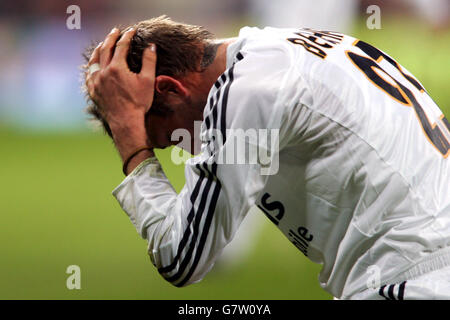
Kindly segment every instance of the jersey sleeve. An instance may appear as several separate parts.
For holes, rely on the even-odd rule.
[[[282,79],[277,79],[282,73],[273,69],[261,72],[261,63],[271,63],[265,56],[258,57],[244,51],[236,55],[236,63],[219,78],[210,91],[201,130],[202,150],[199,155],[187,161],[185,167],[186,184],[178,195],[166,177],[157,159],[153,158],[144,161],[114,190],[113,194],[129,217],[140,235],[148,241],[148,252],[152,262],[166,280],[179,287],[200,281],[211,268],[224,247],[231,241],[241,222],[254,203],[258,194],[263,188],[269,175],[277,172],[277,154],[282,146],[283,137],[279,135],[283,112],[278,96],[279,85]],[[265,155],[250,159],[241,156],[242,147],[248,151],[242,151],[248,155],[255,151]]]

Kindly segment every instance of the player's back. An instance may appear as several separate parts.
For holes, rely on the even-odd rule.
[[[269,176],[264,188],[257,197],[257,205],[305,255],[313,261],[324,264],[320,277],[321,284],[334,295],[345,298],[365,289],[375,267],[379,270],[381,284],[396,283],[450,263],[450,251],[446,249],[450,242],[450,200],[449,123],[418,81],[406,70],[386,54],[364,42],[336,33],[307,30],[284,30],[267,28],[263,30],[255,29],[244,29],[240,36],[247,39],[239,49],[250,59],[253,51],[261,50],[260,42],[276,46],[284,67],[275,77],[280,89],[276,104],[283,106],[278,174]]]

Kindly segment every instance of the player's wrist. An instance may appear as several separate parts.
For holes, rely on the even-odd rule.
[[[133,112],[135,113],[130,113],[122,116],[118,115],[113,117],[108,117],[106,120],[111,130],[113,135],[113,139],[117,139],[124,135],[128,135],[139,130],[145,133],[145,114],[140,112]]]
[[[130,173],[141,163],[145,160],[147,159],[155,156],[152,147],[144,146],[142,146],[133,152],[124,160],[122,170],[125,176],[126,176]]]
[[[149,140],[145,127],[145,117],[131,117],[125,122],[116,122],[110,126],[114,143],[122,159],[122,162],[125,162],[136,150],[144,148],[144,147],[151,148],[152,146]]]

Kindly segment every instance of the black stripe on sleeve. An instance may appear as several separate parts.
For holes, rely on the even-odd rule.
[[[394,292],[395,284],[393,284],[389,286],[388,291],[388,295],[391,300],[396,300],[394,294]]]
[[[386,286],[387,285],[382,285],[384,286],[380,287],[379,292],[378,291],[379,295],[380,295],[386,299],[389,300],[389,298],[384,295],[384,290]]]
[[[212,113],[211,111],[212,119],[212,128],[215,129],[217,128],[217,124],[218,104],[220,99],[221,91],[220,89],[216,94],[216,97],[214,105],[211,105],[211,107]]]
[[[205,119],[205,124],[207,129],[211,128],[210,127],[210,118],[208,115]],[[210,106],[214,105],[213,104],[214,99],[215,98],[211,97],[209,103]]]
[[[226,114],[227,108],[228,98],[230,87],[234,79],[234,66],[230,68],[229,73],[229,80],[224,90],[224,94],[222,99],[221,118],[220,128],[222,136],[223,142],[224,144],[226,140]]]
[[[192,266],[184,279],[176,285],[180,287],[186,284],[194,272],[201,258],[215,210],[216,205],[220,194],[221,186],[220,182],[217,178],[217,163],[213,162],[211,168],[211,172],[208,168],[206,163],[204,163],[204,168],[207,172],[210,179],[214,179],[216,182],[207,215],[198,247],[194,259]],[[234,65],[228,70],[228,82],[225,87],[221,104],[221,114],[220,129],[222,134],[223,144],[226,140],[225,132],[226,128],[226,112],[230,87],[234,79]],[[213,120],[217,119],[217,113],[219,102],[219,96],[216,101],[216,105],[213,111]],[[221,79],[225,82],[227,78],[223,73]],[[215,120],[213,124],[216,124]]]
[[[217,163],[213,162],[211,168],[211,172],[208,168],[206,163],[204,163],[204,168],[207,172],[210,179],[214,179],[216,182],[207,215],[198,247],[194,259],[192,266],[184,279],[175,286],[182,287],[190,278],[194,272],[201,258],[202,254],[207,238],[217,202],[220,194],[221,186],[220,182],[217,178]],[[229,90],[234,78],[234,65],[228,70],[228,82],[225,87],[221,104],[221,115],[220,128],[222,135],[223,143],[225,143],[226,138],[225,134],[226,126],[226,114]],[[216,101],[216,106],[213,111],[217,111],[219,103],[219,97]],[[225,73],[221,77],[225,84],[226,77]],[[213,116],[218,114],[213,112]]]
[[[203,191],[197,213],[196,212],[193,228],[193,234],[189,245],[188,250],[185,255],[181,262],[177,272],[173,275],[165,278],[167,281],[174,282],[178,280],[184,273],[186,268],[191,261],[192,256],[194,251],[199,233],[200,226],[202,219],[203,214],[205,210],[208,198],[209,193],[212,186],[213,180],[208,176],[204,191]]]
[[[205,177],[204,171],[200,169],[200,167],[197,163],[196,167],[200,171],[200,175],[194,188],[191,194],[190,199],[192,206],[190,211],[187,217],[187,226],[182,238],[178,246],[177,253],[173,260],[171,264],[167,266],[159,268],[158,271],[160,274],[169,272],[175,268],[182,252],[188,241],[191,233],[190,225],[192,221],[195,216],[195,203],[197,198],[199,194],[200,188]]]
[[[209,110],[213,110],[214,107],[216,107],[220,96],[223,84],[220,80],[223,78],[219,78],[214,84],[217,89],[218,89],[215,95],[215,99],[214,100],[214,95],[211,96],[207,107],[204,108],[207,109],[209,105]],[[206,128],[209,129],[211,120],[210,118],[211,116],[211,112],[205,119]],[[214,120],[213,118],[213,125],[215,125]]]
[[[191,233],[191,224],[194,218],[197,214],[195,210],[195,203],[197,198],[203,181],[205,177],[205,172],[201,169],[200,164],[197,164],[196,167],[200,172],[200,176],[191,194],[190,200],[192,205],[190,212],[187,217],[187,225],[185,231],[177,249],[177,252],[171,264],[160,268],[158,270],[160,274],[167,273],[175,269],[180,259],[181,255],[187,244]],[[209,108],[212,109],[215,103],[217,104],[220,93],[223,87],[223,82],[221,85],[220,79],[216,81],[215,85],[218,89],[216,95],[217,100],[215,102],[213,97],[210,98],[209,103]],[[205,122],[207,128],[209,129],[210,123],[209,117],[206,117]]]
[[[206,177],[207,181],[201,196],[200,204],[196,213],[195,210],[195,200],[198,194],[192,202],[192,209],[188,217],[188,224],[174,260],[170,265],[159,269],[160,273],[166,273],[172,271],[177,265],[181,257],[181,254],[186,247],[191,232],[190,225],[193,220],[193,233],[186,254],[181,262],[177,272],[173,275],[169,277],[165,276],[166,280],[172,282],[176,282],[185,272],[185,270],[191,260],[195,249],[203,214],[207,207],[207,212],[200,239],[192,264],[184,279],[175,285],[180,287],[187,283],[195,270],[201,258],[212,221],[217,203],[220,194],[221,186],[220,182],[217,178],[217,164],[213,162],[210,172],[207,163],[203,163],[203,168],[197,163],[197,167],[200,171],[203,178],[198,181],[198,189],[200,189],[201,181]],[[234,66],[228,70],[228,78],[225,72],[215,84],[218,89],[214,100],[210,98],[209,105],[212,110],[212,119],[205,120],[208,130],[212,120],[213,129],[217,128],[218,123],[218,106],[221,104],[221,112],[220,129],[222,133],[223,142],[225,142],[226,116],[226,112],[229,90],[234,78],[233,72]],[[222,80],[222,86],[225,86],[223,93],[222,101],[219,103],[222,88],[219,81]],[[210,201],[208,207],[207,202],[213,183],[215,181]],[[241,60],[244,56],[240,55],[237,59]]]
[[[209,109],[211,112],[206,116],[204,122],[205,120],[206,129],[207,131],[212,128],[215,129],[217,125],[217,106],[219,102],[222,88],[219,89],[221,90],[217,90],[216,94],[211,96],[209,104]],[[207,151],[208,150],[210,157],[214,152],[213,153],[214,148],[214,144],[211,144],[211,142],[214,142],[215,135],[214,137],[214,131],[208,135],[209,138],[206,142],[208,145]],[[222,86],[224,85],[219,83],[222,78],[222,77],[220,78],[216,82]]]
[[[175,286],[181,287],[186,284],[186,282],[190,279],[196,268],[201,258],[206,241],[212,220],[215,210],[218,199],[220,194],[221,186],[220,182],[217,179],[213,192],[208,210],[199,244],[191,267],[189,271],[183,280]],[[206,162],[203,167],[208,171],[208,175],[216,176],[217,164],[215,163],[212,164],[212,174],[207,168]]]
[[[404,300],[404,295],[406,283],[408,281],[404,281],[400,284],[398,294],[398,300]]]

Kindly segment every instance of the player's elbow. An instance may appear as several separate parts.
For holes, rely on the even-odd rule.
[[[195,267],[192,260],[185,257],[182,259],[177,255],[173,256],[173,253],[168,244],[159,249],[158,251],[152,250],[152,253],[149,249],[149,254],[152,262],[161,276],[175,287],[185,287],[201,280]]]
[[[173,236],[179,233],[173,232],[173,224],[171,228],[165,228],[163,233],[162,229],[154,230],[159,232],[152,232],[153,237],[149,237],[149,242],[148,253],[154,265],[162,277],[174,286],[179,287],[184,287],[200,281],[210,268],[211,263],[205,263],[207,255],[201,255],[199,250],[195,246],[187,245],[183,237]],[[160,236],[155,237],[156,233]]]
[[[179,269],[174,271],[172,274],[168,274],[162,273],[160,269],[158,271],[164,279],[174,286],[178,288],[186,287],[190,285],[200,281],[202,279],[195,279],[192,275],[186,274],[181,274]]]

